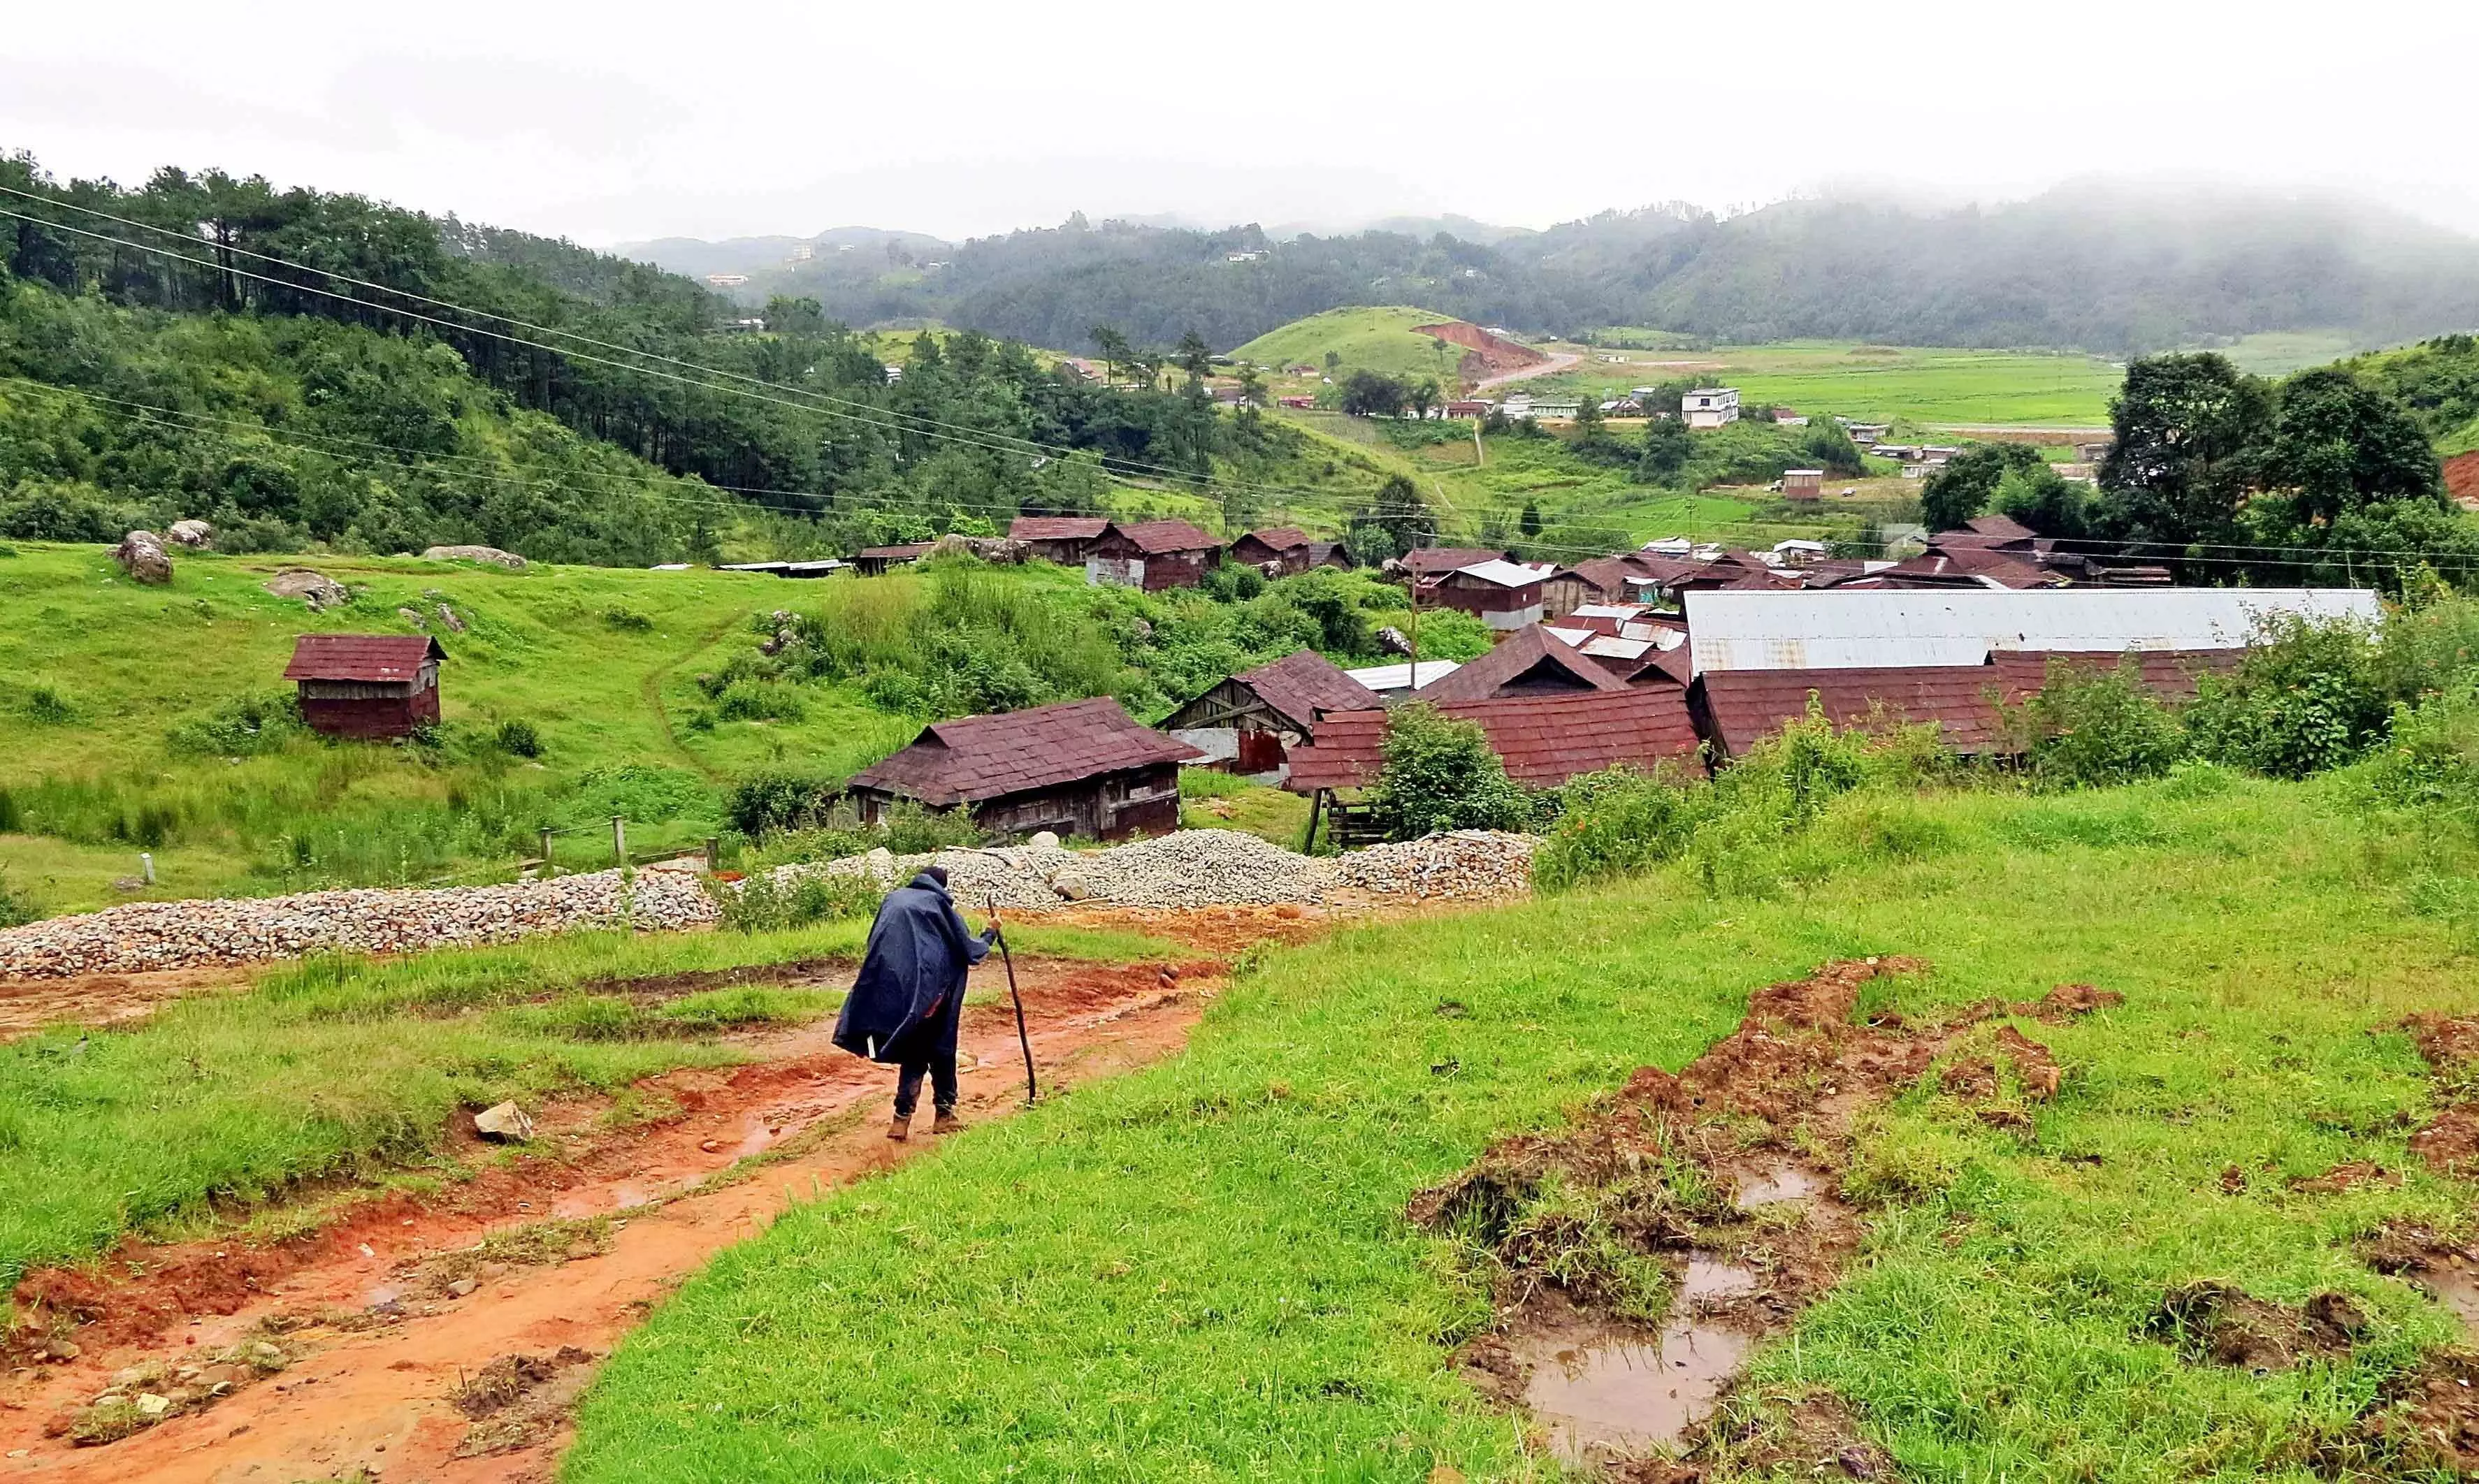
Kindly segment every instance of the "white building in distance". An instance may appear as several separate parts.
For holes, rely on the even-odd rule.
[[[1709,388],[1689,390],[1681,398],[1681,415],[1691,429],[1713,429],[1740,420],[1740,395],[1736,389]]]

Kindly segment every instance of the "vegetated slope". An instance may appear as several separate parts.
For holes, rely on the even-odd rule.
[[[143,490],[181,490],[189,514],[269,521],[266,545],[318,536],[339,545],[379,550],[465,517],[505,530],[550,531],[579,524],[639,535],[639,544],[595,555],[590,538],[554,547],[557,555],[637,562],[650,551],[709,551],[725,534],[789,556],[922,536],[961,524],[1000,525],[1021,509],[1097,510],[1112,496],[1102,466],[1189,491],[1215,467],[1281,455],[1196,397],[1093,387],[1013,345],[964,333],[911,357],[902,383],[890,386],[873,343],[830,322],[811,302],[770,305],[762,333],[745,333],[728,302],[687,280],[559,241],[405,212],[364,199],[164,170],[136,191],[89,183],[57,188],[21,157],[0,163],[0,183],[38,198],[0,227],[0,305],[14,374],[99,392],[133,387],[161,398],[177,425],[202,415],[258,424],[268,442],[295,432],[299,404],[318,408],[303,435],[350,430],[406,466],[446,465],[422,484],[447,486],[478,435],[447,426],[464,408],[528,410],[719,492],[703,523],[688,503],[659,521],[622,501],[585,520],[579,492],[557,518],[528,510],[524,490],[402,498],[394,482],[308,470],[308,483],[207,460],[191,468],[123,424],[165,415],[123,406],[73,429],[40,421],[0,450],[0,504],[19,481],[91,478],[68,444],[89,444],[104,474]],[[241,347],[174,331],[217,318],[328,321],[421,348],[417,359],[345,337],[272,331]],[[427,383],[407,408],[384,385],[417,364]],[[58,302],[84,295],[130,314],[80,313]],[[126,226],[76,214],[81,206],[149,225]],[[385,287],[350,288],[293,262]],[[142,478],[125,479],[118,465],[151,464]],[[447,374],[460,360],[472,386]]]
[[[1273,241],[1252,225],[1215,233],[1082,220],[942,248],[937,270],[882,264],[800,265],[784,280],[850,320],[925,315],[1040,343],[1081,347],[1091,325],[1111,324],[1143,343],[1167,344],[1193,328],[1218,347],[1242,343],[1290,320],[1342,306],[1418,302],[1475,322],[1571,335],[1613,325],[1650,326],[1733,341],[1836,337],[1935,345],[2070,347],[2124,355],[2277,331],[2336,331],[2366,345],[2479,326],[2479,242],[2371,207],[2335,201],[2080,182],[2004,207],[1937,211],[1843,201],[1791,201],[1727,219],[1679,204],[1611,213],[1487,244],[1452,235],[1376,232]]]
[[[610,816],[625,815],[633,850],[689,847],[726,827],[726,796],[735,782],[762,769],[836,781],[909,741],[925,719],[1111,693],[1149,719],[1236,670],[1311,644],[1345,661],[1377,662],[1376,627],[1406,622],[1401,592],[1360,575],[1316,573],[1231,598],[1087,589],[1081,569],[961,566],[872,578],[800,584],[755,574],[536,566],[523,572],[417,560],[178,554],[168,587],[130,585],[99,545],[0,544],[0,894],[44,914],[102,905],[143,849],[155,854],[159,897],[211,895],[506,875],[548,825],[581,832],[559,847],[569,866],[608,864]],[[302,732],[281,675],[297,633],[433,633],[444,644],[442,727],[412,745],[319,742]],[[261,590],[270,575],[298,562],[352,587],[353,602],[319,614]],[[1459,659],[1486,647],[1477,621],[1433,614],[1422,624],[1427,648]]]
[[[2479,338],[2466,334],[2441,337],[2400,348],[2353,358],[2340,364],[2393,393],[2412,410],[2443,455],[2450,456],[2479,448]]]
[[[1337,309],[1291,322],[1235,347],[1231,355],[1274,369],[1296,364],[1324,369],[1328,353],[1340,357],[1334,368],[1338,376],[1361,369],[1410,380],[1431,378],[1451,389],[1463,350],[1439,338],[1419,333],[1419,327],[1448,321],[1453,317],[1410,306]]]
[[[2461,1231],[2466,1189],[2424,1169],[2405,1145],[2436,1096],[2401,1018],[2475,1008],[2455,964],[2473,894],[2470,843],[2313,785],[2186,783],[2057,796],[1850,797],[1824,814],[1812,846],[1734,866],[1749,890],[1716,897],[1688,874],[1501,910],[1370,929],[1265,958],[1212,1008],[1181,1061],[1071,1094],[915,1166],[805,1206],[690,1283],[617,1353],[585,1406],[570,1472],[579,1480],[837,1474],[1368,1477],[1526,1477],[1519,1419],[1488,1410],[1444,1363],[1451,1347],[1494,1322],[1487,1273],[1471,1248],[1408,1221],[1405,1205],[1504,1136],[1557,1127],[1647,1064],[1675,1069],[1727,1029],[1752,991],[1840,958],[1916,954],[1930,971],[1863,1004],[1921,1023],[2080,982],[2126,995],[2124,1006],[2069,1025],[2016,1021],[2064,1070],[2055,1097],[1987,1119],[1948,1090],[1942,1064],[1867,1121],[1846,1186],[1875,1228],[1868,1260],[1758,1356],[1736,1421],[1759,1423],[1812,1388],[1840,1396],[1902,1471],[2181,1479],[2200,1456],[2243,1472],[2367,1436],[2356,1414],[2457,1327],[2445,1310],[2358,1258],[2349,1241],[2395,1221]],[[2174,1288],[2212,1277],[2287,1306],[2338,1291],[2367,1326],[2329,1363],[2246,1369],[2182,1352],[2157,1318]],[[1539,1264],[1586,1282],[1622,1236],[1553,1201],[1530,1213]],[[1692,1220],[1700,1195],[1643,1171],[1644,1220]],[[2385,1172],[2339,1194],[2303,1184],[2356,1160]],[[1994,929],[1987,902],[2039,902]]]

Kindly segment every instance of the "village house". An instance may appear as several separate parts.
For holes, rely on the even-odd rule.
[[[1546,565],[1534,566],[1496,559],[1455,569],[1421,587],[1440,606],[1472,614],[1492,629],[1510,631],[1540,622],[1544,615],[1544,582],[1554,569]]]
[[[916,542],[904,544],[864,548],[855,554],[852,564],[860,576],[882,576],[891,566],[915,563],[931,549],[932,542]]]
[[[1250,776],[1276,772],[1286,765],[1287,749],[1309,742],[1319,717],[1328,712],[1365,710],[1383,706],[1381,697],[1313,649],[1303,649],[1269,664],[1229,677],[1171,713],[1158,727],[1203,753],[1213,766]]]
[[[1284,409],[1308,411],[1316,409],[1316,396],[1304,394],[1291,394],[1277,397],[1277,405]]]
[[[1811,420],[1808,416],[1797,414],[1791,408],[1777,407],[1773,410],[1773,420],[1776,426],[1807,426]]]
[[[1123,524],[1112,521],[1088,548],[1085,566],[1089,585],[1131,587],[1149,591],[1200,585],[1206,570],[1220,564],[1224,544],[1192,523],[1175,518]]]
[[[283,678],[295,682],[299,708],[305,723],[321,735],[365,740],[401,738],[442,719],[437,668],[447,654],[435,639],[424,635],[403,636],[317,634],[299,636]]]
[[[1740,420],[1740,394],[1735,388],[1706,388],[1689,390],[1681,397],[1681,415],[1691,429],[1713,429]]]
[[[1354,681],[1377,695],[1384,704],[1391,705],[1415,697],[1419,691],[1460,668],[1458,662],[1432,659],[1352,668],[1344,672]]]
[[[1465,663],[1451,675],[1424,686],[1420,699],[1442,702],[1485,700],[1515,695],[1555,694],[1582,691],[1621,690],[1625,682],[1582,654],[1577,646],[1552,636],[1554,631],[1537,623],[1514,631],[1485,655]],[[1593,636],[1578,631],[1578,640],[1588,640]]]
[[[1296,528],[1282,527],[1245,533],[1232,542],[1228,554],[1230,560],[1265,570],[1268,576],[1290,575],[1306,570],[1313,561],[1312,541],[1305,532]]]
[[[1797,501],[1815,501],[1822,498],[1823,491],[1824,470],[1816,468],[1785,469],[1782,475],[1780,491],[1785,499]]]
[[[1506,553],[1502,550],[1472,548],[1418,547],[1405,553],[1398,561],[1401,566],[1425,582],[1432,582],[1454,570],[1487,562],[1506,560]]]
[[[1444,417],[1476,419],[1486,417],[1492,410],[1492,404],[1486,400],[1476,399],[1453,399],[1444,403],[1443,414]]]
[[[1026,543],[1028,557],[1066,566],[1083,566],[1092,544],[1109,525],[1108,518],[1096,516],[1018,516],[1009,523],[1009,539]]]
[[[1044,831],[1113,841],[1137,833],[1168,833],[1179,828],[1178,767],[1202,757],[1198,749],[1136,721],[1110,696],[931,723],[909,745],[849,779],[843,788],[866,824],[877,825],[893,800],[907,799],[937,810],[966,809],[979,826],[993,833],[1022,835]]]

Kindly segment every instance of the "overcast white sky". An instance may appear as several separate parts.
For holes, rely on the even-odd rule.
[[[1333,221],[1447,211],[1525,226],[1672,198],[1725,209],[1852,183],[1899,184],[1934,197],[2007,198],[2095,171],[2361,192],[2441,222],[2479,233],[2468,59],[2479,54],[2479,6],[2466,1],[2107,0],[2079,4],[1904,3],[1262,5],[944,3],[544,4],[446,0],[386,9],[259,0],[244,8],[123,0],[108,8],[16,4],[0,34],[0,149],[31,149],[53,173],[141,181],[156,163],[224,167],[601,244],[658,236],[727,237],[876,224],[960,237],[1088,215],[1173,213],[1209,220]]]

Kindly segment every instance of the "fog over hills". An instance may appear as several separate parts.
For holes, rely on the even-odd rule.
[[[2127,354],[2278,330],[2338,330],[2369,346],[2479,326],[2479,239],[2343,198],[2084,180],[1998,206],[1930,207],[1861,197],[1792,200],[1728,217],[1680,202],[1599,214],[1535,232],[1454,217],[1395,217],[1340,235],[1244,225],[1213,230],[1142,221],[1085,219],[954,243],[920,234],[845,228],[811,239],[748,238],[715,244],[678,239],[623,245],[618,251],[685,273],[748,273],[743,298],[802,294],[855,324],[928,317],[1046,344],[1082,347],[1094,324],[1111,324],[1146,342],[1167,343],[1191,327],[1225,347],[1304,314],[1349,304],[1412,303],[1540,334],[1638,324],[1734,341],[1821,336],[1928,344],[2051,346]]]

